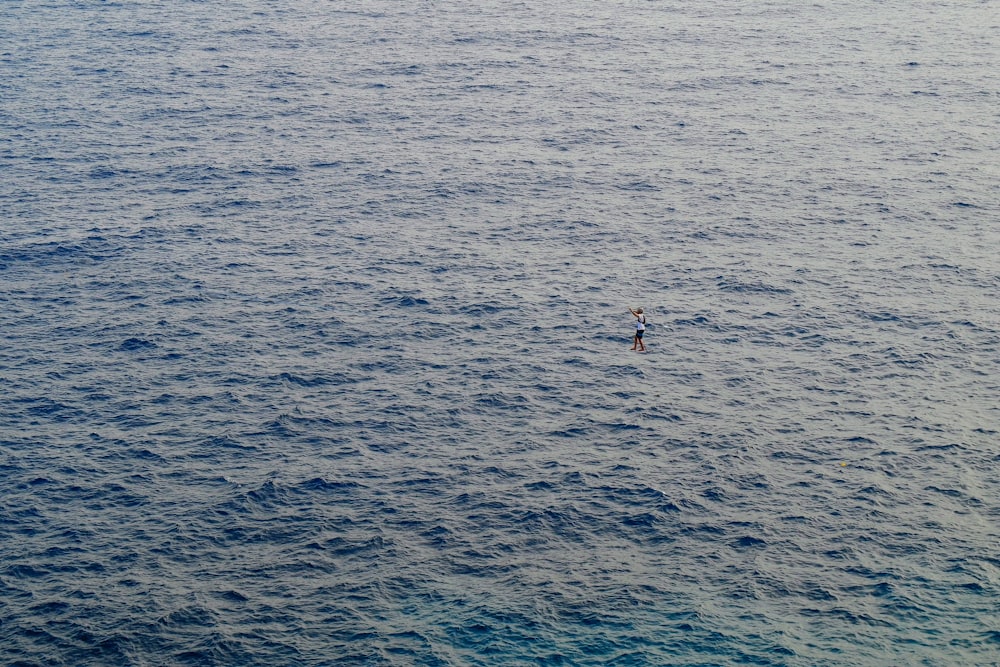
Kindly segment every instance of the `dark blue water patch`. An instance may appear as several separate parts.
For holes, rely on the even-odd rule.
[[[718,316],[713,314],[700,314],[693,317],[687,318],[677,318],[672,320],[671,324],[677,326],[685,326],[704,327],[708,330],[719,333],[733,331],[745,331],[748,329],[743,326],[736,326],[724,324],[717,321]]]
[[[49,575],[50,571],[48,569],[22,564],[9,565],[0,570],[4,576],[14,580],[41,578]]]
[[[592,491],[595,498],[609,500],[616,504],[622,504],[628,506],[649,508],[662,512],[675,512],[680,511],[679,507],[667,497],[663,491],[649,487],[620,487],[597,486]]]
[[[590,429],[585,427],[566,427],[568,428],[555,429],[545,432],[548,437],[566,438],[568,439],[589,437]]]
[[[19,401],[24,407],[24,414],[29,417],[45,417],[54,421],[64,421],[81,415],[82,411],[74,406],[52,400],[48,398],[40,398],[36,399],[23,399]]]
[[[274,379],[279,379],[286,383],[303,387],[323,387],[329,385],[337,386],[347,384],[357,384],[359,380],[344,373],[332,373],[328,375],[315,376],[310,378],[284,372]]]
[[[193,452],[203,452],[207,456],[234,456],[239,453],[244,453],[249,454],[258,451],[259,447],[252,443],[238,437],[226,435],[214,435],[194,440],[191,448]]]
[[[733,548],[742,550],[746,549],[763,548],[769,546],[765,539],[751,535],[743,535],[730,543]]]
[[[635,181],[629,183],[619,184],[617,187],[622,190],[628,191],[649,192],[655,192],[661,190],[661,188],[651,183],[644,181]]]
[[[299,438],[304,437],[309,442],[318,444],[323,443],[338,442],[341,436],[335,436],[332,440],[321,434],[329,433],[340,434],[347,423],[341,420],[283,414],[277,418],[263,424],[263,430],[255,430],[247,434],[251,437],[267,436],[281,438]],[[397,423],[384,420],[374,420],[370,422],[354,422],[354,428],[369,428],[373,430],[397,431]]]
[[[511,412],[526,411],[531,409],[528,399],[524,395],[504,393],[491,393],[489,394],[476,394],[471,398],[480,406],[494,410],[500,410],[505,412]]]
[[[96,236],[74,243],[55,241],[36,243],[0,251],[0,261],[10,268],[20,263],[29,263],[54,268],[62,264],[85,266],[97,264],[117,257],[121,249],[102,237]]]
[[[133,337],[127,339],[120,344],[118,349],[122,351],[140,351],[154,349],[158,347],[157,344],[152,341],[141,338]]]
[[[717,279],[717,285],[720,290],[729,292],[746,293],[792,294],[793,290],[786,288],[782,288],[774,286],[761,282],[748,282],[724,278],[720,275]]]
[[[391,546],[380,536],[374,536],[356,540],[340,537],[334,537],[317,544],[315,548],[335,557],[362,558],[368,558],[377,557]]]
[[[621,519],[622,524],[645,535],[649,534],[666,522],[662,515],[646,512],[624,514]],[[669,536],[660,540],[660,543],[673,539]]]
[[[420,307],[428,306],[430,303],[427,299],[406,295],[398,297],[394,300],[396,306],[405,308]]]
[[[358,495],[364,492],[368,487],[356,481],[332,481],[322,478],[314,478],[301,484],[300,488],[311,494],[318,494],[322,496],[332,495],[337,497]]]
[[[95,167],[88,172],[88,177],[94,180],[103,180],[112,179],[121,175],[127,175],[128,171],[120,171],[108,166],[101,167]]]
[[[920,329],[937,324],[936,322],[921,317],[890,311],[872,312],[866,311],[862,311],[857,314],[864,319],[867,319],[877,323],[887,322],[900,324],[910,329]]]

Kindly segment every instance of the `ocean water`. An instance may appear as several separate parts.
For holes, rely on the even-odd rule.
[[[575,0],[548,3],[360,0],[4,0],[0,15],[0,665],[614,665],[1000,665],[1000,5],[997,1]],[[631,352],[632,306],[648,313],[647,354]]]

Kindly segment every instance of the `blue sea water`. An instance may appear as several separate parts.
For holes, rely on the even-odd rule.
[[[4,0],[0,15],[0,665],[1000,665],[1000,5],[997,1],[565,0],[556,3],[357,0]],[[648,312],[647,354],[631,352],[631,305]]]

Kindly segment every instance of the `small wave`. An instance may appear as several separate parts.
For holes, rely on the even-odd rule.
[[[755,536],[745,535],[732,542],[730,545],[737,549],[743,549],[762,548],[768,546],[766,541],[763,539]]]
[[[284,372],[274,378],[286,383],[304,387],[322,387],[328,385],[356,384],[358,380],[343,373],[334,373],[323,375],[318,375],[311,377],[305,377],[288,372]]]
[[[780,295],[793,293],[792,289],[776,287],[762,282],[746,282],[719,278],[717,285],[721,291],[744,293],[767,293]]]
[[[119,345],[119,349],[123,351],[136,351],[154,349],[158,347],[157,344],[146,339],[133,337],[125,340]]]

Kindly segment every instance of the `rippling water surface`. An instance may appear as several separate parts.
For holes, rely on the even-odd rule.
[[[640,1],[525,3],[375,0],[35,2],[12,0],[0,5],[0,655],[3,665],[1000,665],[1000,309],[999,6],[996,1]],[[632,353],[629,306],[646,308],[648,353]]]

